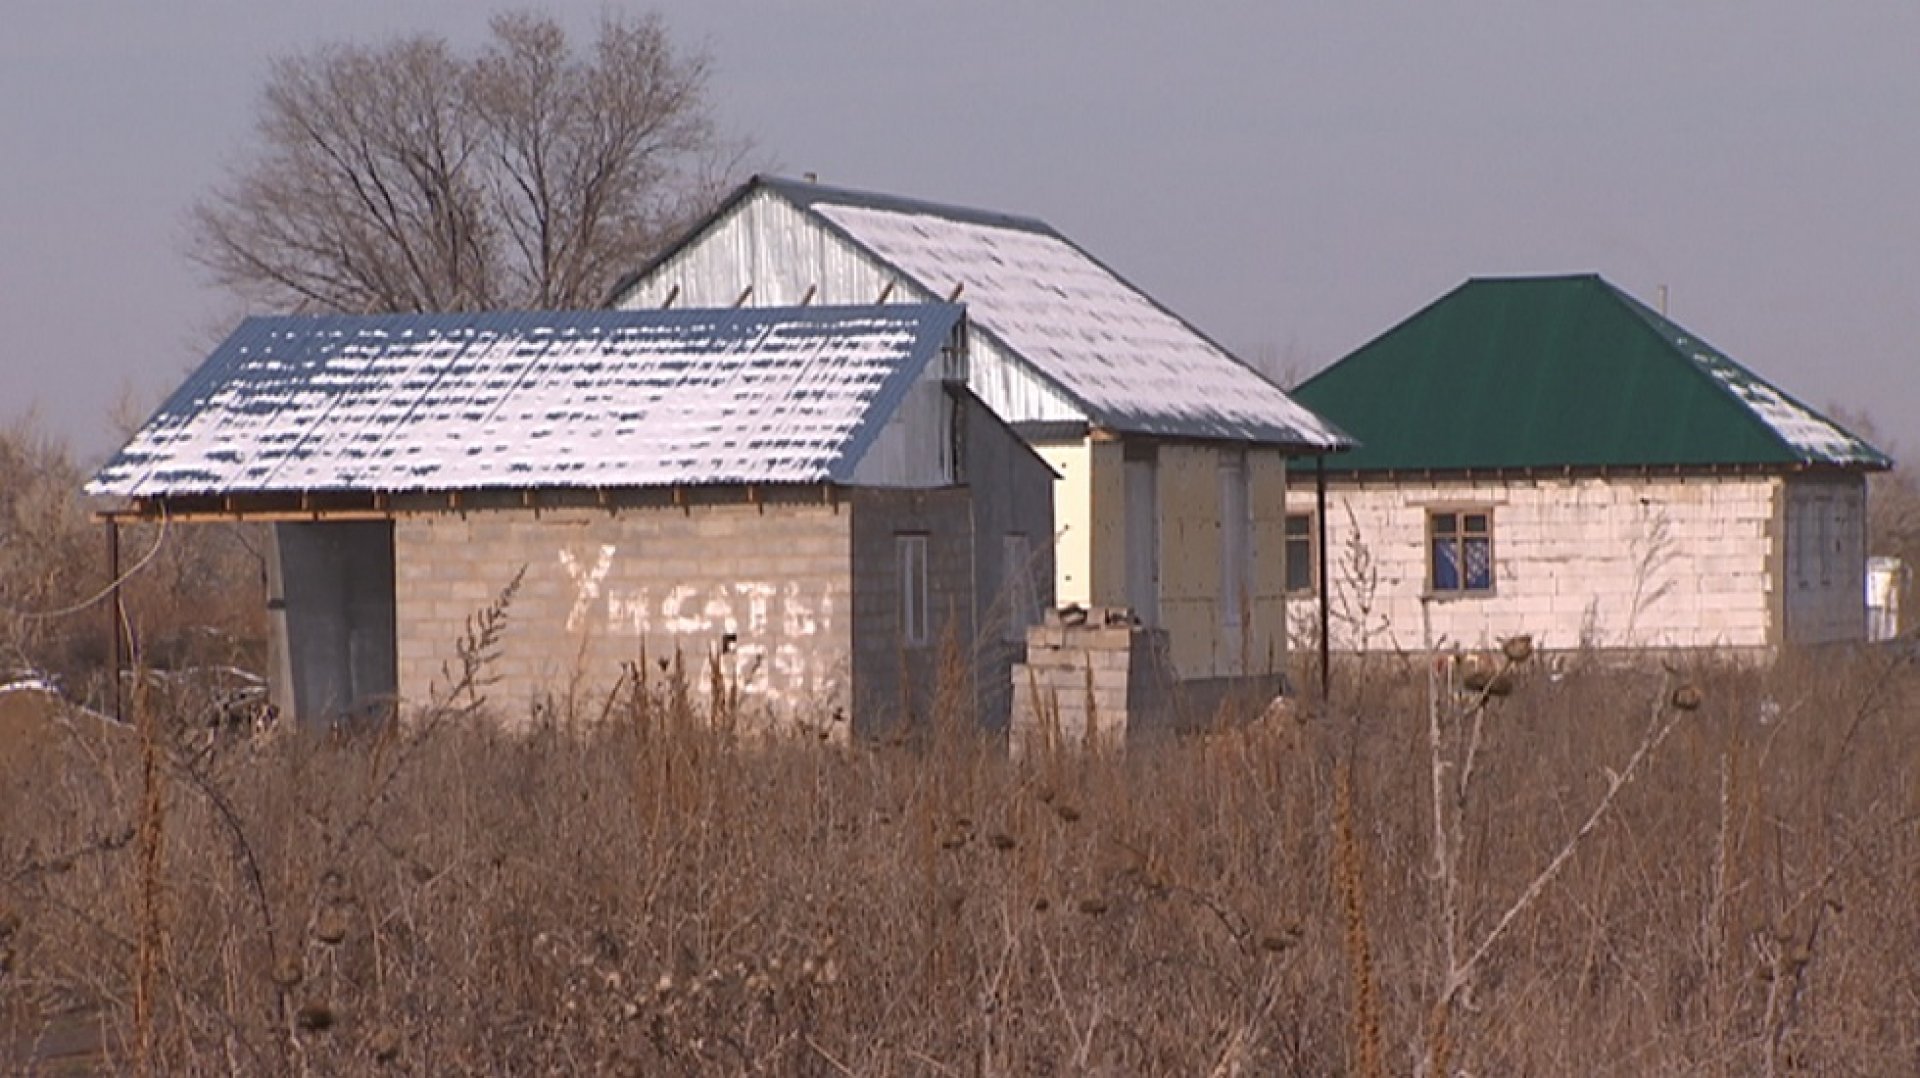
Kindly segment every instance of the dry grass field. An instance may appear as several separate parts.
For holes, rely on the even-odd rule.
[[[71,715],[9,713],[0,755],[0,1013],[29,1040],[51,1015],[97,1014],[112,1069],[160,1073],[1109,1074],[1908,1074],[1920,1064],[1920,673],[1891,651],[1791,657],[1768,671],[1517,667],[1507,697],[1432,695],[1423,661],[1339,671],[1332,705],[1125,755],[1008,754],[949,728],[908,746],[735,739],[717,729],[700,694],[664,675],[588,718],[507,734],[472,708],[444,708],[354,739],[208,732],[205,702],[142,694],[138,729]]]

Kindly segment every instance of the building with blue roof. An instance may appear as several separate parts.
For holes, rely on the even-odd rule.
[[[228,337],[88,484],[88,493],[113,500],[112,519],[261,521],[272,526],[273,700],[288,714],[316,723],[370,708],[440,704],[459,678],[461,642],[475,612],[506,598],[506,617],[485,693],[502,718],[601,710],[611,693],[631,690],[639,657],[680,658],[694,689],[705,692],[718,669],[743,722],[816,727],[827,735],[876,734],[929,708],[942,635],[964,642],[979,721],[1004,726],[1016,639],[1051,599],[1052,470],[966,388],[970,329],[962,306],[933,304],[249,318]]]

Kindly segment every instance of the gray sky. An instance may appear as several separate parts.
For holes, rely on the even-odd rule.
[[[816,171],[824,181],[1041,216],[1244,357],[1306,374],[1347,353],[1472,275],[1596,271],[1653,304],[1666,284],[1673,318],[1810,404],[1867,412],[1892,448],[1920,454],[1920,345],[1913,330],[1920,273],[1920,6],[1907,1],[1793,2],[1425,3],[812,0],[677,0],[659,5],[679,39],[710,51],[719,116],[789,174]],[[493,7],[449,0],[123,0],[10,0],[0,55],[0,345],[0,419],[31,409],[90,456],[116,444],[110,414],[126,398],[144,415],[243,313],[181,257],[184,211],[244,149],[266,61],[328,39],[427,30],[472,43]],[[608,3],[546,4],[585,36]]]

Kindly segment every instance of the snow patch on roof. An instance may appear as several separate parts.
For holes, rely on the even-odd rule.
[[[1832,464],[1857,464],[1880,460],[1880,455],[1864,443],[1829,421],[1796,403],[1766,383],[1715,355],[1695,351],[1693,358],[1745,405],[1781,439],[1810,462]]]
[[[1091,422],[1122,432],[1249,441],[1326,450],[1350,445],[1345,435],[1057,234],[1038,227],[1011,227],[969,218],[832,201],[823,197],[810,200],[809,207],[939,297],[958,295],[975,327],[993,335],[1078,402]]]
[[[1885,468],[1892,462],[1874,447],[1779,391],[1764,379],[1630,295],[1602,282],[1645,320],[1663,340],[1715,380],[1804,463],[1848,467]]]
[[[338,490],[387,491],[843,481],[907,389],[950,339],[962,310],[949,304],[877,307],[261,318],[244,323],[88,485],[88,493],[126,497]]]

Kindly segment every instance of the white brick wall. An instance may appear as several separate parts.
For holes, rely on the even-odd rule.
[[[820,717],[846,705],[851,612],[848,513],[830,506],[742,505],[598,511],[497,510],[400,518],[395,525],[396,609],[399,692],[407,703],[424,703],[444,678],[469,617],[494,599],[524,564],[526,575],[510,609],[500,657],[490,671],[500,679],[484,690],[504,721],[522,721],[536,702],[565,706],[570,693],[579,710],[597,716],[624,663],[638,658],[643,645],[651,661],[683,653],[693,691],[707,692],[706,657],[718,652],[729,675],[739,679],[745,706],[758,713]],[[727,633],[735,634],[730,651],[722,645]]]
[[[1782,480],[1775,478],[1627,478],[1375,483],[1329,486],[1328,552],[1332,645],[1339,650],[1415,648],[1422,646],[1421,597],[1428,588],[1427,514],[1432,507],[1485,507],[1493,513],[1494,593],[1432,600],[1428,605],[1436,643],[1479,648],[1518,633],[1530,633],[1542,647],[1765,647],[1776,642],[1777,512]],[[1298,634],[1310,631],[1309,598],[1298,598],[1293,623]],[[1290,511],[1312,511],[1312,492],[1306,489],[1289,494]]]

